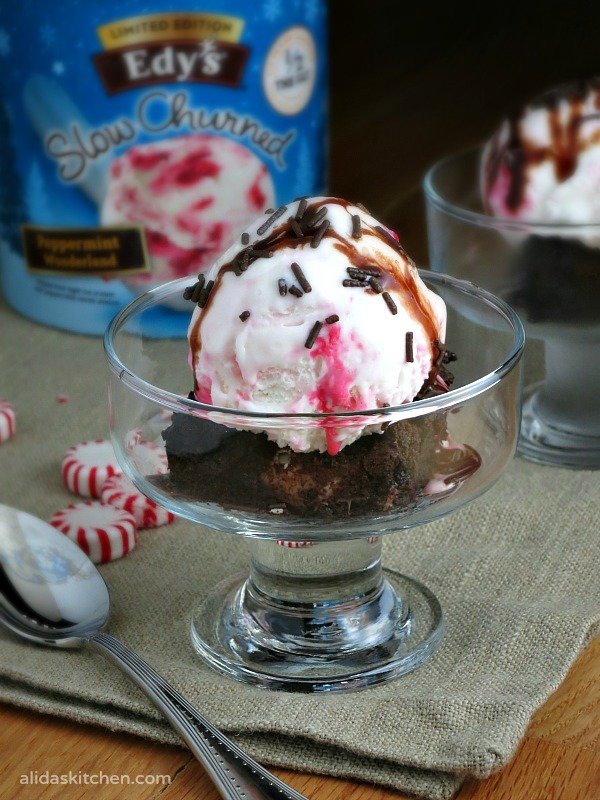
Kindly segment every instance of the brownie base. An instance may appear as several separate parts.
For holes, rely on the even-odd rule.
[[[600,249],[587,246],[579,240],[561,237],[530,235],[517,254],[513,266],[516,289],[507,297],[508,301],[532,323],[558,322],[567,323],[600,323]]]
[[[391,424],[383,433],[366,435],[344,448],[335,456],[317,452],[297,453],[288,448],[280,448],[263,434],[235,430],[186,414],[173,414],[172,425],[163,432],[169,465],[169,482],[172,489],[188,499],[216,503],[226,508],[277,514],[291,513],[305,517],[348,517],[386,513],[394,509],[408,508],[416,502],[435,470],[436,453],[446,434],[445,413],[438,413]]]

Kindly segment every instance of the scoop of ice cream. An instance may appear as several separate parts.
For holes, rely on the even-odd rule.
[[[492,215],[532,222],[579,224],[600,222],[600,78],[588,82],[563,86],[545,94],[522,110],[517,116],[504,122],[484,149],[481,166],[481,190],[486,211]]]
[[[153,274],[144,276],[144,280],[163,281],[199,272],[214,262],[215,258],[232,244],[236,235],[274,199],[274,188],[266,166],[246,147],[223,137],[200,134],[167,139],[160,142],[135,146],[113,161],[110,171],[107,194],[102,207],[101,220],[104,225],[133,223],[143,225],[153,266]]]
[[[435,360],[439,357],[438,343],[445,340],[446,310],[443,300],[428,289],[393,234],[362,208],[336,198],[314,198],[295,202],[259,218],[207,273],[204,287],[201,282],[185,294],[198,302],[188,332],[197,401],[242,411],[294,413],[354,411],[400,405],[412,401],[429,378]],[[365,433],[381,430],[381,425],[368,425],[366,417],[360,425],[330,427],[330,419],[318,427],[293,430],[270,428],[265,431],[280,447],[290,446],[294,451],[326,450],[333,455]]]

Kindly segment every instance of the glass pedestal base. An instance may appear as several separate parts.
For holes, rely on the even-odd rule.
[[[600,436],[579,433],[546,420],[539,412],[538,407],[539,396],[534,392],[524,403],[518,452],[529,460],[546,465],[576,469],[600,469]]]
[[[541,384],[530,387],[525,396],[518,451],[527,459],[547,465],[577,469],[600,469],[600,416],[598,400],[600,389],[600,371],[596,368],[600,343],[600,335],[596,329],[582,330],[548,332],[545,344],[546,380]]]
[[[335,573],[333,568],[328,575],[293,573],[280,568],[276,573],[260,568],[254,558],[251,573],[234,576],[215,587],[194,612],[191,627],[193,644],[197,652],[216,670],[235,679],[268,688],[308,692],[354,690],[382,683],[417,668],[430,658],[443,638],[442,609],[433,594],[419,582],[395,572],[380,569],[380,543],[368,564],[351,572]],[[336,562],[327,555],[341,549],[347,561],[349,546],[373,550],[364,540],[343,543],[324,543],[273,554],[281,560],[302,561],[304,566],[312,560],[317,567]],[[275,543],[262,542],[254,547],[283,549]]]

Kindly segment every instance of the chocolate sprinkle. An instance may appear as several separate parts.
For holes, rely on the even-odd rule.
[[[183,294],[183,298],[187,300],[191,300],[195,303],[197,301],[205,282],[205,276],[203,273],[199,273],[197,282],[194,284],[185,288]]]
[[[393,315],[397,314],[398,310],[396,305],[388,291],[381,293],[383,298],[390,311]]]
[[[444,354],[442,363],[447,364],[457,360],[457,355],[453,351],[447,350],[446,350]]]
[[[317,230],[310,244],[311,248],[317,248],[320,244],[323,237],[330,226],[330,221],[325,219],[321,224]]]
[[[352,237],[355,239],[359,239],[362,237],[362,233],[361,220],[359,215],[352,215]]]
[[[243,245],[247,245],[250,241],[250,237],[248,233],[244,232],[241,236],[241,241]]]
[[[406,361],[410,363],[414,363],[413,342],[414,335],[412,331],[406,332],[405,352],[406,350]]]
[[[369,286],[369,284],[366,280],[352,279],[344,279],[342,283],[343,287],[361,287],[365,288]]]
[[[250,249],[248,248],[241,253],[238,263],[238,269],[242,272],[246,271],[249,265]]]
[[[292,295],[299,298],[303,296],[303,292],[297,287],[293,285],[289,287],[288,292]]]
[[[381,269],[373,265],[374,266],[369,266],[359,268],[365,274],[374,277],[380,277],[382,272]]]
[[[239,315],[239,319],[243,322],[245,322],[250,316],[250,312],[249,310],[245,310]]]
[[[312,348],[319,333],[322,327],[322,322],[317,320],[314,324],[306,340],[305,344],[305,348],[310,349]]]
[[[266,214],[270,214],[274,213],[275,209],[271,208],[267,208],[264,213]]]
[[[200,308],[204,308],[208,300],[210,294],[214,285],[214,280],[210,280],[204,287],[197,302]]]
[[[295,217],[296,221],[300,221],[305,213],[308,203],[306,198],[301,198],[298,209]]]
[[[304,225],[312,227],[317,228],[320,223],[324,220],[327,214],[327,207],[323,207],[311,215],[308,219],[303,219]]]
[[[287,206],[282,206],[272,213],[270,217],[258,228],[257,233],[260,237],[262,235],[273,225],[275,221],[285,213]]]
[[[254,259],[265,258],[269,258],[273,257],[274,253],[273,251],[263,250],[255,250],[251,248],[248,248],[247,253]]]
[[[231,268],[235,275],[239,277],[242,273],[246,271],[250,265],[254,261],[260,258],[273,258],[274,252],[270,250],[262,250],[256,249],[252,246],[248,246],[239,252],[231,262]]]
[[[283,296],[287,295],[288,289],[285,279],[282,278],[278,280],[278,285],[279,293],[282,297]]]
[[[205,276],[203,275],[199,277],[197,282],[194,286],[191,295],[191,299],[194,303],[198,302],[204,287],[205,283]]]
[[[302,289],[306,294],[312,291],[312,287],[311,286],[298,263],[292,262],[291,269],[299,284]]]
[[[298,222],[294,218],[290,218],[289,222],[291,229],[295,236],[299,238],[303,236],[304,234]]]
[[[298,222],[302,230],[304,235],[315,232],[321,223],[326,218],[327,208],[323,207],[316,211],[314,208],[309,208]]]
[[[332,324],[338,322],[340,318],[337,314],[332,314],[325,319],[326,324]]]
[[[383,286],[380,281],[376,278],[372,277],[369,282],[372,289],[376,294],[381,294],[383,291]]]
[[[377,278],[381,276],[381,270],[376,267],[371,267],[370,266],[357,268],[358,267],[347,267],[346,270],[351,277],[361,280],[367,280],[368,277],[372,277]]]
[[[350,277],[359,280],[366,281],[368,277],[367,273],[362,270],[362,269],[354,267],[347,267],[346,270]]]
[[[194,286],[190,299],[195,303],[198,303],[204,289],[203,285],[199,283]]]

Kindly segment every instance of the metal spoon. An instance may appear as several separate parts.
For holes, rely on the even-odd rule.
[[[108,620],[110,603],[108,589],[97,569],[79,547],[50,525],[26,513],[0,504],[0,623],[18,635],[36,643],[63,648],[77,647],[86,643],[108,656],[122,668],[156,705],[183,739],[211,777],[224,800],[308,800],[299,793],[259,765],[216,728],[142,659],[102,629]]]

